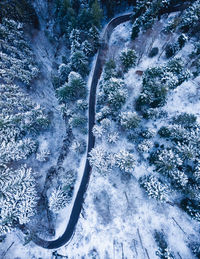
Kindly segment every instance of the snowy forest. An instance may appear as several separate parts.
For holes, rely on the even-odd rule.
[[[0,258],[5,259],[158,259],[191,259],[200,258],[200,0],[31,0],[0,0],[0,7]]]

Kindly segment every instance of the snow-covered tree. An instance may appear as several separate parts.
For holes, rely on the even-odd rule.
[[[135,50],[130,49],[126,49],[124,52],[123,50],[120,56],[120,59],[122,64],[124,68],[124,71],[127,72],[128,70],[136,65],[137,56]]]
[[[74,189],[74,185],[77,178],[77,173],[74,169],[66,171],[65,169],[61,167],[58,171],[59,180],[57,188],[54,187],[49,197],[48,203],[49,207],[49,208],[52,212],[57,213],[67,205],[72,199]]]
[[[97,138],[101,138],[100,139],[104,136],[105,132],[105,131],[103,127],[99,125],[95,125],[93,128],[92,133],[93,131],[93,135]]]
[[[65,192],[60,188],[58,189],[54,189],[52,192],[50,197],[49,198],[49,208],[52,212],[57,213],[62,209],[65,208],[65,207],[69,201],[67,196]]]
[[[100,173],[103,174],[105,174],[109,173],[112,168],[114,164],[113,159],[114,159],[114,155],[113,154],[108,152],[106,149],[101,146],[96,146],[98,147],[93,148],[91,152],[90,151],[89,161],[92,167]]]
[[[119,167],[120,170],[127,172],[133,172],[135,163],[135,159],[133,154],[128,151],[124,149],[121,150],[117,153],[115,155],[115,163],[117,167]]]
[[[81,98],[85,98],[86,94],[86,85],[81,75],[75,72],[71,72],[68,77],[68,82],[66,83],[61,87],[57,89],[57,94],[58,98],[61,102],[70,101],[76,100]]]
[[[182,187],[182,188],[186,186],[188,182],[188,178],[186,174],[183,172],[179,170],[173,170],[175,171],[171,171],[169,174],[170,179],[171,177],[172,184],[173,184],[178,187]]]
[[[81,128],[85,126],[86,126],[87,120],[87,118],[85,116],[77,114],[78,115],[74,114],[69,120],[69,125],[73,128]]]
[[[128,93],[126,89],[120,88],[122,89],[116,89],[116,91],[110,92],[108,95],[108,101],[109,105],[113,108],[111,109],[117,110],[121,109],[121,108],[125,103],[128,96]]]
[[[181,21],[179,26],[182,31],[185,32],[189,32],[187,31],[194,29],[197,25],[198,27],[199,22],[200,12],[200,1],[198,0],[197,0],[186,9],[183,14],[181,18]]]
[[[78,74],[79,72],[81,76],[85,77],[88,73],[89,69],[88,71],[89,66],[87,57],[86,56],[83,51],[79,50],[77,50],[73,52],[72,53],[70,57],[70,66],[71,70],[77,72]]]
[[[112,78],[115,78],[117,76],[116,65],[115,61],[112,59],[111,59],[107,61],[104,67],[104,72],[103,77],[104,75],[104,80],[108,80]]]
[[[119,137],[119,134],[116,132],[112,132],[108,134],[107,139],[108,143],[114,144],[118,141]]]
[[[101,8],[100,4],[98,0],[95,0],[93,4],[92,5],[91,9],[92,23],[99,28],[100,26],[101,20],[103,16],[103,10]]]
[[[82,139],[78,139],[74,140],[72,144],[70,149],[75,153],[83,154],[86,150],[86,144],[84,140]]]
[[[138,150],[141,152],[149,152],[149,151],[153,146],[153,142],[150,140],[146,139],[144,140],[139,144],[138,145]]]
[[[168,199],[168,193],[169,189],[168,189],[167,185],[163,184],[158,178],[152,175],[147,175],[149,176],[145,176],[141,178],[140,179],[140,183],[141,185],[146,191],[150,197],[160,201],[163,202],[167,201]]]
[[[156,256],[157,256],[161,259],[173,259],[175,258],[173,253],[172,253],[170,248],[168,246],[167,242],[163,233],[164,232],[158,231],[156,230],[154,233],[154,237],[156,242],[158,246],[158,250],[156,252]]]
[[[91,43],[87,40],[86,40],[82,43],[81,47],[82,51],[86,54],[85,55],[89,57],[93,55],[94,53],[94,49],[92,43]]]
[[[59,66],[58,73],[60,80],[64,83],[68,78],[70,71],[70,66],[63,63],[62,62]]]
[[[136,112],[132,112],[128,111],[129,112],[122,112],[120,115],[120,123],[123,128],[128,129],[134,129],[138,127],[141,121],[141,119],[137,114]]]
[[[86,100],[80,99],[76,102],[76,104],[78,111],[83,111],[87,110],[88,106],[88,104]]]
[[[182,165],[183,161],[182,160],[179,156],[179,155],[175,153],[172,149],[164,149],[160,151],[159,152],[156,161],[154,162],[157,171],[163,173],[163,174],[167,174],[171,171],[172,171],[178,167],[176,166],[178,166]]]
[[[100,44],[99,42],[100,38],[100,35],[99,31],[96,26],[92,25],[92,26],[89,30],[88,35],[88,39],[91,44],[93,47],[93,53],[95,53],[97,51]]]
[[[111,109],[107,106],[105,106],[101,109],[100,110],[100,111],[96,113],[96,120],[99,122],[104,119],[109,117],[112,113]]]

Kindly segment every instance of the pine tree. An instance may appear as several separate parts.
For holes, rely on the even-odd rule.
[[[99,0],[95,0],[93,4],[92,3],[91,12],[93,23],[97,28],[99,28],[101,23],[101,20],[103,16],[103,12],[98,1]]]
[[[123,50],[120,56],[120,59],[122,64],[124,68],[124,71],[127,72],[128,70],[136,65],[136,62],[137,56],[135,51],[131,49],[128,49],[124,51]]]
[[[88,73],[88,60],[84,53],[83,52],[83,51],[78,50],[74,52],[73,52],[70,57],[70,66],[71,70],[77,72],[78,74],[79,72],[81,76],[85,77]]]
[[[122,112],[120,115],[120,123],[123,128],[128,129],[134,129],[138,127],[141,121],[140,117],[138,116],[136,112],[131,112],[127,111],[129,112]]]
[[[62,102],[77,100],[81,98],[85,98],[86,96],[86,87],[85,83],[80,74],[79,74],[75,72],[71,72],[68,77],[68,82],[66,83],[61,87],[57,89],[57,93],[58,99]]]
[[[51,196],[49,198],[49,208],[52,212],[57,213],[67,205],[68,201],[67,195],[65,194],[61,188],[57,189],[54,189],[52,192]]]
[[[135,161],[133,153],[132,155],[129,151],[122,149],[124,150],[121,150],[117,153],[115,155],[116,166],[120,168],[120,170],[127,172],[133,172]]]
[[[109,173],[112,168],[114,164],[113,164],[114,162],[113,161],[114,157],[112,153],[110,153],[101,146],[96,146],[98,147],[93,148],[91,152],[90,151],[89,161],[92,167],[100,173],[102,174],[106,174]]]
[[[158,178],[152,175],[147,175],[149,176],[145,176],[141,178],[140,179],[140,183],[141,185],[146,191],[150,197],[160,201],[163,202],[168,200],[168,195],[167,195],[169,190],[167,186],[161,182]]]

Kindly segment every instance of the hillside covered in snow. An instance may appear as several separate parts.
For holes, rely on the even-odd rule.
[[[135,259],[179,259],[200,258],[200,77],[200,0],[135,0],[120,1],[107,0],[36,0],[32,1],[2,0],[0,6],[0,258],[9,259],[56,259],[60,258],[81,259]]]

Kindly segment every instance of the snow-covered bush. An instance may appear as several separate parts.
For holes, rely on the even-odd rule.
[[[140,182],[141,186],[145,189],[147,193],[150,197],[160,201],[163,202],[167,201],[168,199],[168,194],[169,190],[168,186],[164,184],[156,177],[152,175],[147,175],[149,176],[145,176],[141,178],[140,177]]]
[[[107,139],[108,143],[109,143],[113,144],[117,142],[119,138],[119,134],[116,132],[112,132],[108,134]]]
[[[74,152],[77,153],[83,154],[86,150],[86,144],[84,140],[82,139],[77,139],[75,140],[74,140],[72,144],[70,149]]]
[[[120,56],[120,60],[124,69],[125,72],[129,71],[128,70],[136,65],[137,56],[135,50],[129,49],[128,49],[124,51],[123,50]]]
[[[138,150],[141,152],[149,152],[149,151],[153,146],[153,142],[147,139],[143,140],[139,145],[138,143]]]
[[[134,167],[135,163],[135,159],[133,154],[128,151],[124,149],[121,150],[117,153],[115,155],[115,163],[118,168],[119,166],[119,169],[126,172],[131,172],[132,174]]]
[[[154,47],[154,49],[153,47],[149,53],[148,57],[152,58],[156,56],[157,55],[159,51],[158,47]]]
[[[47,149],[43,149],[45,150],[42,150],[36,154],[36,159],[41,162],[45,162],[49,159],[50,153],[51,152]]]
[[[141,119],[137,114],[136,112],[132,112],[128,111],[129,112],[122,112],[120,115],[120,123],[123,128],[128,129],[134,129],[138,127],[141,121]]]

